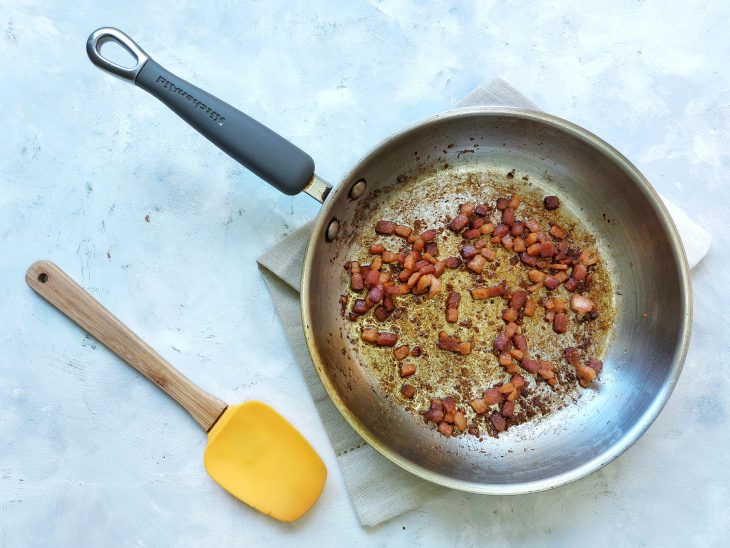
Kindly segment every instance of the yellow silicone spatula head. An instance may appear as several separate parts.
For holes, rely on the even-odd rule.
[[[227,491],[256,509],[282,521],[293,521],[303,514],[317,501],[326,477],[325,465],[305,438],[283,417],[266,404],[256,401],[249,401],[228,408],[208,433],[208,443],[204,456],[205,467],[210,476]]]
[[[231,406],[205,392],[187,379],[50,261],[39,261],[30,266],[26,274],[26,281],[35,291],[125,361],[153,382],[185,408],[209,436],[204,456],[205,469],[217,483],[236,497],[254,508],[279,520],[292,521],[304,514],[316,501],[322,490],[326,476],[325,465],[306,439],[283,417],[267,405],[254,401]]]

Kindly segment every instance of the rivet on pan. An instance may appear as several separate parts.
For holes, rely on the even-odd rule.
[[[350,198],[354,200],[360,198],[364,193],[366,189],[366,183],[365,179],[359,179],[351,188],[349,194]]]
[[[337,235],[340,227],[338,219],[332,219],[327,227],[326,234],[326,240],[329,242],[333,241]]]

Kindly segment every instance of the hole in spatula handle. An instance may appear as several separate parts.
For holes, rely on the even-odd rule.
[[[40,283],[45,284],[48,280],[48,275],[44,272],[42,272],[38,274],[37,279]]]

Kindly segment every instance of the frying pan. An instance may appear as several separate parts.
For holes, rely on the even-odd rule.
[[[458,109],[427,118],[393,134],[364,156],[334,189],[314,173],[314,162],[306,153],[241,112],[162,68],[125,34],[114,28],[101,28],[90,35],[86,51],[95,65],[148,91],[232,157],[284,193],[292,195],[303,191],[323,203],[308,245],[301,282],[301,301],[304,332],[313,364],[331,400],[351,426],[375,449],[403,468],[430,481],[461,490],[490,494],[517,494],[547,489],[581,478],[616,458],[642,435],[661,411],[679,376],[689,343],[691,319],[689,271],[678,233],[659,197],[641,173],[620,153],[598,137],[572,123],[541,112],[493,107]],[[444,438],[387,394],[351,337],[352,324],[340,313],[340,296],[346,291],[347,277],[342,265],[352,259],[377,219],[389,213],[412,221],[423,207],[432,219],[454,212],[457,204],[489,190],[482,184],[470,189],[452,183],[470,174],[504,175],[512,170],[526,178],[534,192],[559,195],[565,207],[592,233],[613,280],[615,317],[606,348],[600,384],[572,405],[544,418],[509,429],[496,439],[470,437]],[[121,67],[101,55],[100,48],[105,41],[116,41],[137,59],[134,68]],[[412,203],[413,211],[404,210],[403,203]]]

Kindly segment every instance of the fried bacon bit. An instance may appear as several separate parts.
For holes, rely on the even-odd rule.
[[[548,361],[539,361],[539,366],[538,375],[542,378],[547,381],[550,386],[554,386],[557,382],[557,378],[555,376],[555,366],[552,362]]]
[[[461,247],[460,251],[461,255],[465,260],[470,259],[477,255],[477,251],[475,247],[472,245],[466,245]]]
[[[497,285],[485,288],[477,288],[472,290],[472,297],[477,300],[496,297],[501,296],[505,293],[506,289],[506,281],[502,281]],[[485,297],[475,296],[475,291],[479,291],[478,295],[482,295],[481,290],[484,289],[485,291]]]
[[[492,249],[487,248],[483,248],[480,252],[480,255],[486,259],[486,261],[490,262],[494,260],[496,257],[496,251]]]
[[[432,242],[435,238],[439,232],[435,229],[430,229],[425,231],[420,234],[420,238],[423,242],[427,243]]]
[[[398,236],[404,238],[408,238],[411,234],[413,229],[410,227],[406,225],[397,225],[394,230],[394,233]]]
[[[513,247],[513,239],[511,235],[508,234],[502,238],[501,242],[503,246],[506,250],[511,251]]]
[[[459,233],[466,227],[469,222],[467,215],[459,214],[453,219],[449,225],[449,229],[454,232]]]
[[[584,296],[577,294],[573,294],[571,298],[570,305],[571,309],[581,314],[585,314],[591,312],[595,307],[594,303],[588,298]]]
[[[505,327],[504,332],[507,337],[511,339],[516,333],[518,329],[518,325],[515,322],[509,321]]]
[[[478,274],[480,274],[482,271],[486,262],[487,262],[486,258],[480,254],[475,256],[471,259],[467,265],[469,269]]]
[[[385,248],[382,244],[372,244],[369,250],[370,254],[382,254]]]
[[[557,288],[560,284],[560,283],[556,277],[552,276],[548,276],[543,280],[543,284],[545,288],[549,290],[553,290]]]
[[[504,417],[509,418],[513,416],[514,414],[515,405],[513,401],[506,401],[502,407],[501,411],[501,415]]]
[[[440,399],[435,398],[431,400],[431,405],[429,410],[424,413],[424,418],[427,422],[429,421],[433,422],[437,424],[442,422],[444,418],[443,405]]]
[[[556,224],[553,224],[550,229],[549,234],[556,238],[557,239],[561,240],[566,238],[567,236],[567,231],[562,228]]]
[[[527,247],[524,240],[520,237],[516,237],[513,242],[513,250],[518,253],[522,253],[522,252],[526,251]]]
[[[407,383],[405,383],[401,388],[401,393],[404,397],[408,399],[412,399],[416,393],[416,389],[411,385]]]
[[[456,292],[450,292],[447,298],[446,303],[446,321],[450,323],[454,323],[458,322],[458,310],[461,298],[460,293]]]
[[[508,207],[502,211],[501,222],[511,228],[515,221],[515,213],[513,209]]]
[[[471,401],[470,405],[474,411],[478,414],[482,414],[486,413],[489,407],[484,398],[478,398]]]
[[[525,335],[521,333],[517,333],[512,337],[512,341],[516,349],[524,353],[528,352],[528,347],[527,340]]]
[[[543,203],[546,210],[550,211],[554,210],[558,208],[560,204],[560,200],[557,196],[551,195],[552,196],[547,196],[543,199]]]
[[[518,311],[511,307],[506,309],[503,313],[502,317],[505,321],[509,322],[513,322],[517,320],[518,316]]]
[[[442,275],[446,268],[446,262],[443,260],[439,260],[441,261],[437,261],[434,265],[434,274],[436,277],[440,277]]]
[[[532,374],[536,374],[540,369],[540,365],[538,361],[534,359],[524,359],[521,363],[521,367]]]
[[[432,279],[432,275],[428,274],[423,274],[418,280],[415,287],[411,290],[414,295],[417,295],[425,293],[429,287]]]
[[[445,259],[445,266],[450,269],[455,269],[460,267],[462,263],[462,261],[459,257],[453,256],[452,256]]]
[[[571,274],[572,278],[578,281],[583,281],[586,277],[587,272],[587,268],[583,263],[579,263],[574,265],[572,269]]]
[[[361,335],[363,340],[367,342],[376,344],[379,346],[386,346],[390,347],[394,346],[398,338],[397,334],[389,332],[379,332],[377,329],[369,327],[364,327]]]
[[[375,343],[379,346],[385,346],[390,347],[394,346],[398,339],[398,335],[396,333],[386,332],[379,332]]]
[[[467,240],[474,239],[480,236],[481,234],[480,229],[475,228],[466,231],[462,233],[462,238],[463,238]]]
[[[425,242],[420,238],[417,238],[413,243],[413,249],[416,251],[420,252],[424,251],[425,246]]]
[[[455,427],[462,431],[465,431],[467,427],[467,422],[466,417],[463,411],[459,410],[454,415],[454,423]]]
[[[472,216],[469,220],[469,227],[472,229],[478,229],[488,221],[482,217],[476,216]]]
[[[383,297],[384,290],[382,285],[378,285],[372,288],[371,288],[368,294],[368,299],[373,303],[377,303],[381,301]]]
[[[520,310],[526,304],[527,298],[527,293],[524,291],[516,291],[512,293],[510,301],[510,306],[516,310]]]
[[[541,244],[539,243],[534,243],[528,247],[526,252],[528,256],[535,257],[540,254],[541,248]]]
[[[476,207],[476,204],[470,202],[470,203],[461,204],[459,208],[459,214],[463,214],[467,217],[471,216],[475,211]]]
[[[449,424],[445,420],[438,425],[438,431],[447,438],[451,436],[453,432],[453,425]]]
[[[414,272],[408,279],[406,284],[409,289],[413,288],[419,280],[423,273],[419,272]]]
[[[586,388],[590,385],[592,381],[596,379],[597,375],[596,371],[591,367],[579,364],[575,367],[579,382],[582,387]]]
[[[433,258],[434,258],[439,255],[439,250],[437,244],[435,243],[428,243],[425,247],[425,252]]]
[[[496,208],[499,210],[503,210],[507,208],[509,204],[509,198],[505,197],[499,197],[496,202]]]
[[[356,261],[352,261],[350,264],[351,280],[351,289],[354,291],[359,292],[364,289],[364,282],[359,263]]]
[[[568,328],[568,320],[567,316],[564,312],[560,312],[555,315],[553,322],[553,329],[556,333],[561,334],[565,333]]]
[[[361,336],[364,341],[371,343],[376,343],[379,333],[375,328],[366,327],[362,329],[362,334]]]
[[[578,287],[580,282],[577,279],[570,277],[564,284],[565,289],[570,292],[574,292]]]
[[[541,284],[544,280],[546,276],[543,272],[540,271],[535,269],[531,269],[528,273],[528,277],[531,282]]]
[[[525,223],[526,226],[531,233],[537,233],[541,231],[541,228],[540,223],[533,219],[528,219]]]
[[[375,226],[375,231],[379,234],[386,235],[390,235],[395,232],[396,224],[395,222],[384,220],[379,220]]]
[[[406,295],[409,291],[407,285],[392,285],[390,286],[385,286],[384,289],[386,296],[401,295]]]
[[[513,194],[512,196],[511,194],[508,204],[508,208],[515,210],[520,206],[521,200],[520,196],[517,194]]]
[[[550,257],[554,256],[557,252],[555,245],[552,242],[549,241],[540,243],[540,257]]]
[[[440,280],[433,275],[431,277],[428,295],[428,298],[433,298],[440,293],[442,284]]]
[[[492,236],[491,241],[494,243],[499,243],[503,237],[509,233],[510,229],[507,225],[501,223],[496,226],[492,232]]]
[[[475,207],[474,213],[479,216],[484,217],[488,215],[492,209],[491,207],[485,204],[480,204]]]
[[[497,412],[493,412],[490,416],[490,421],[494,427],[498,432],[503,432],[507,427],[505,418]]]
[[[456,412],[456,406],[453,397],[447,397],[442,400],[442,404],[445,414],[450,414]],[[444,420],[451,422],[446,416]]]
[[[421,356],[422,352],[422,348],[421,350],[420,346],[417,345],[412,348],[410,353],[412,357],[417,357]]]
[[[436,270],[434,265],[430,263],[426,262],[428,263],[419,267],[419,272],[424,275],[429,274],[434,274]]]
[[[498,333],[493,342],[493,346],[495,350],[501,353],[509,350],[510,342],[510,338],[503,332]]]
[[[393,352],[396,359],[400,361],[401,360],[405,359],[408,355],[409,353],[409,349],[407,345],[402,345],[395,348]]]
[[[375,308],[374,313],[374,315],[377,320],[381,322],[386,320],[390,314],[390,312],[383,305],[379,305]]]
[[[524,352],[520,350],[516,349],[512,349],[510,352],[511,357],[517,361],[521,362],[524,358]]]
[[[416,373],[416,365],[409,363],[404,363],[400,365],[399,374],[400,378],[406,378]]]
[[[352,310],[353,314],[361,315],[367,313],[368,307],[365,300],[361,299],[356,299],[353,305]]]
[[[437,345],[441,349],[453,352],[462,355],[467,355],[471,353],[471,342],[462,342],[457,337],[449,336],[446,332],[442,331],[439,334],[439,339]]]
[[[487,222],[480,227],[480,233],[484,235],[488,235],[493,233],[495,227],[494,227],[493,223],[489,222]]]
[[[399,262],[399,260],[401,256],[400,255],[390,251],[386,250],[384,250],[382,254],[382,260],[384,263],[391,264]]]
[[[578,260],[582,264],[586,266],[591,266],[597,264],[598,260],[596,256],[591,256],[591,251],[587,249],[580,253]]]
[[[380,272],[377,270],[370,270],[367,274],[365,281],[366,285],[370,288],[374,287],[379,284],[380,278]]]
[[[589,362],[588,367],[592,368],[597,373],[595,374],[600,374],[601,371],[603,366],[603,362],[602,361],[595,358],[590,358]]]
[[[525,305],[523,313],[525,316],[532,317],[534,316],[537,307],[537,303],[533,300],[529,298],[525,304]]]

